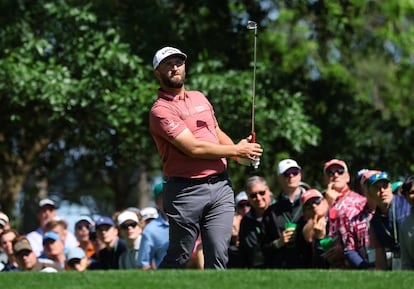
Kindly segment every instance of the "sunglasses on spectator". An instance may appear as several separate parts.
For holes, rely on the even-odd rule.
[[[76,225],[76,229],[79,230],[83,230],[81,229],[85,228],[89,229],[89,223],[85,223],[87,222],[83,223],[80,223]]]
[[[68,266],[72,268],[74,268],[76,264],[77,265],[80,264],[81,260],[82,259],[76,258],[74,258],[68,261]]]
[[[266,194],[266,190],[262,190],[264,191],[254,192],[250,193],[249,196],[251,199],[256,199],[258,194],[262,196],[264,196]]]
[[[237,204],[237,208],[241,208],[250,207],[250,203],[246,201],[247,202],[240,202]]]
[[[130,223],[124,223],[120,225],[120,228],[124,230],[126,230],[130,227],[135,228],[138,224],[137,222],[134,222]]]
[[[290,177],[290,175],[297,176],[300,172],[300,170],[298,169],[291,169],[293,170],[288,170],[283,173],[283,176],[286,177]]]
[[[306,210],[312,209],[314,204],[318,206],[319,205],[321,204],[322,200],[321,198],[314,198],[308,201],[303,205],[303,209]]]
[[[327,175],[331,177],[335,175],[336,172],[339,176],[340,175],[344,174],[345,170],[344,168],[338,168],[336,169],[330,169],[326,171]]]

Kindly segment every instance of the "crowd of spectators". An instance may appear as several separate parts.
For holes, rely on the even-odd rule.
[[[373,169],[360,169],[356,175],[354,185],[351,189],[351,175],[345,162],[337,159],[328,160],[322,168],[325,187],[321,190],[313,188],[303,181],[301,166],[294,159],[285,159],[278,163],[277,180],[283,190],[275,195],[262,176],[251,176],[246,180],[244,190],[235,196],[235,212],[227,268],[275,268],[280,269],[317,268],[397,270],[414,270],[414,175],[403,181],[393,182],[387,172]],[[107,216],[102,216],[95,220],[88,216],[79,216],[74,228],[68,228],[67,222],[56,215],[56,203],[50,199],[40,199],[37,216],[40,226],[35,230],[23,235],[10,226],[9,216],[0,211],[0,268],[1,272],[16,271],[31,271],[54,272],[69,270],[83,271],[87,270],[128,269],[156,270],[166,254],[169,242],[169,224],[163,209],[163,186],[161,182],[154,189],[155,206],[141,209],[131,207]],[[203,269],[204,263],[202,238],[200,234],[186,268],[191,269]]]

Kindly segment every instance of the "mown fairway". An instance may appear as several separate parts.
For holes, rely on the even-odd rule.
[[[395,289],[414,289],[414,272],[406,271],[395,272],[373,271],[302,270],[237,270],[215,271],[171,270],[149,271],[89,271],[80,273],[76,272],[50,273],[0,273],[1,288],[26,289],[50,289],[55,288],[64,289],[109,288],[113,289],[132,288],[140,289],[145,288],[164,289],[187,288],[191,289],[206,288],[213,288],[222,289],[231,288],[244,289],[269,288],[292,289],[304,289],[308,288],[317,289],[352,289],[356,288],[371,289]]]

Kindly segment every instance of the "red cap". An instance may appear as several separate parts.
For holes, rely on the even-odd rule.
[[[347,170],[348,172],[348,169],[346,163],[344,161],[337,159],[333,159],[325,163],[324,168],[324,173],[326,173],[326,171],[330,166],[334,165],[338,165],[344,168],[346,172]]]
[[[323,198],[323,196],[318,190],[314,189],[309,189],[302,193],[300,200],[302,205],[306,203],[309,200],[313,198]]]
[[[362,185],[373,175],[379,173],[381,173],[381,171],[377,170],[370,170],[362,174],[362,176],[360,180],[360,184]]]

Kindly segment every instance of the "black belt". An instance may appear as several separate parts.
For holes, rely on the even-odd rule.
[[[168,182],[185,183],[194,185],[201,184],[212,184],[228,179],[228,176],[226,171],[223,172],[219,174],[214,174],[206,177],[200,178],[194,178],[174,177],[166,177],[166,181]]]

